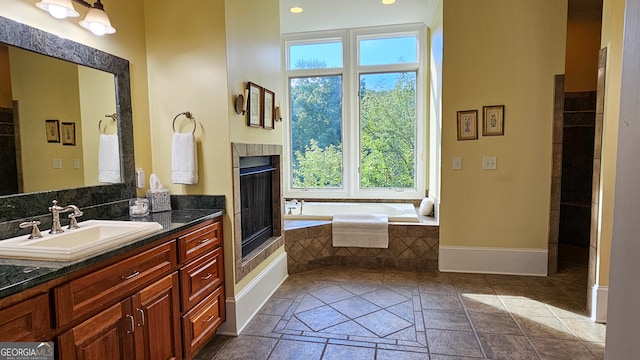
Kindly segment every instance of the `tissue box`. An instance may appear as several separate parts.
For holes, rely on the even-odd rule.
[[[149,200],[151,209],[149,210],[152,212],[158,212],[171,210],[170,195],[169,189],[149,189],[146,193]]]

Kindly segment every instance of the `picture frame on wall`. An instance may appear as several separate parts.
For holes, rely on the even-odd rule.
[[[63,145],[73,146],[77,145],[76,144],[75,123],[71,122],[62,122],[61,126],[62,142]]]
[[[263,106],[263,127],[266,129],[274,129],[275,101],[274,103],[275,96],[274,92],[264,88],[263,91],[263,102],[262,100]]]
[[[477,121],[478,110],[465,110],[463,111],[457,111],[457,140],[475,140],[478,138]]]
[[[483,136],[504,136],[504,105],[493,105],[491,106],[483,106]]]
[[[263,113],[262,92],[263,88],[255,83],[249,82],[247,85],[248,89],[247,110],[246,109],[247,117],[247,125],[251,127],[263,127],[262,118]]]
[[[59,122],[58,120],[45,120],[45,126],[46,136],[47,142],[52,143],[59,143],[60,141]]]

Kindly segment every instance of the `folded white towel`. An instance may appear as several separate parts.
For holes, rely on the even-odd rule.
[[[388,248],[388,216],[381,214],[337,214],[333,216],[332,227],[332,242],[334,247],[352,247],[375,248]]]
[[[121,182],[120,165],[120,157],[118,135],[116,134],[100,134],[98,148],[98,181],[102,183],[116,183]]]
[[[196,146],[196,140],[193,133],[174,133],[172,140],[172,182],[176,184],[198,184],[198,179],[197,157]]]

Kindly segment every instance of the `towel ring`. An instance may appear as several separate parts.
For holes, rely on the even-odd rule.
[[[116,122],[117,124],[117,116],[114,112],[114,114],[106,114],[105,117],[111,118],[113,122]],[[105,133],[102,128],[102,120],[100,120],[98,124],[99,133],[101,134],[105,134]],[[106,130],[106,125],[105,128]]]
[[[188,119],[192,120],[193,122],[194,128],[192,132],[194,135],[197,127],[197,124],[191,112],[187,111],[185,112],[180,113],[174,117],[173,121],[172,126],[174,133],[176,132],[175,125],[176,119],[182,115],[183,115]]]

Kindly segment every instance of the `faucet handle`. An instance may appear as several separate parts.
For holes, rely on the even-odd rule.
[[[41,223],[40,221],[34,220],[32,221],[24,222],[19,224],[20,229],[25,229],[31,227],[32,227],[31,235],[27,238],[29,239],[35,239],[44,237],[42,236],[38,227]]]
[[[68,229],[75,229],[80,228],[80,227],[77,222],[76,217],[82,216],[83,214],[81,211],[77,212],[79,213],[73,212],[68,215],[68,217],[70,220],[68,227]]]

